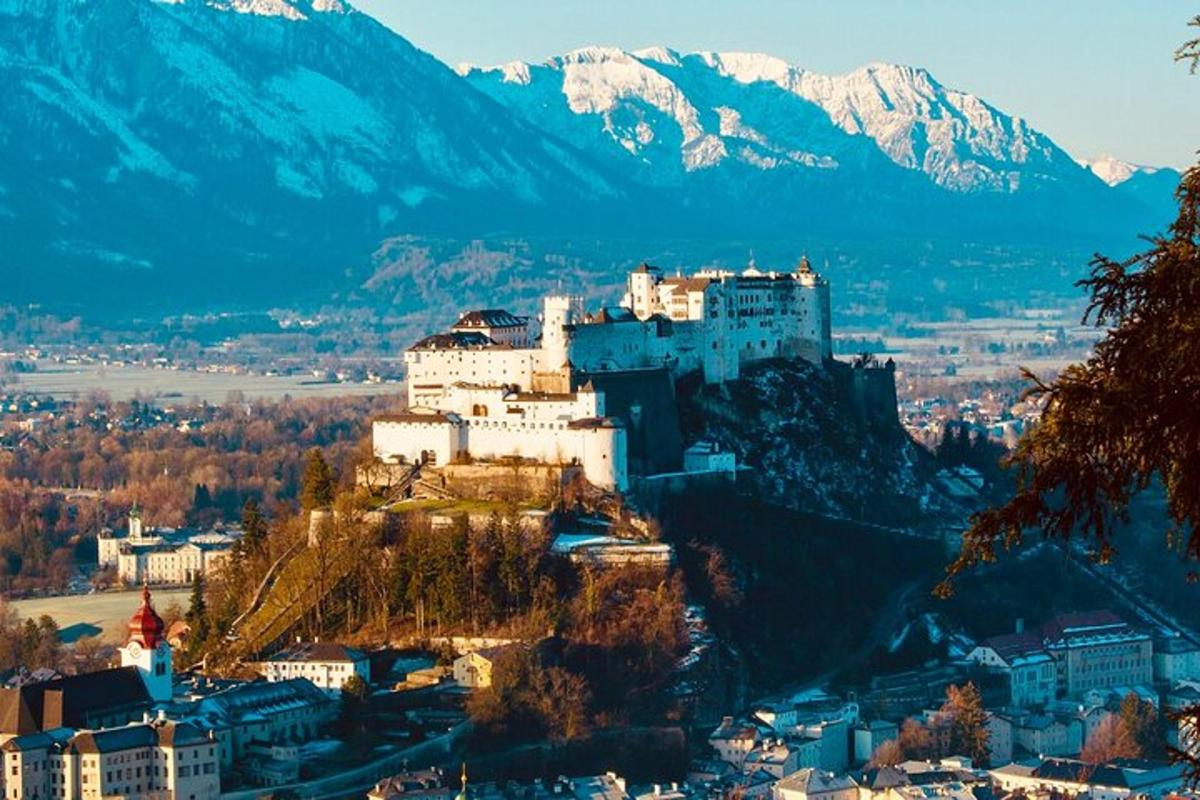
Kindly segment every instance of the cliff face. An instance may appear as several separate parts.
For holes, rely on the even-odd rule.
[[[777,361],[745,368],[739,381],[720,386],[707,386],[687,380],[678,389],[685,440],[708,439],[737,454],[738,462],[753,471],[745,478],[764,502],[796,510],[892,526],[916,526],[941,511],[950,511],[927,481],[933,470],[929,455],[911,442],[896,421],[892,410],[876,406],[884,392],[871,392],[864,398],[853,368],[838,363],[822,369],[803,361]]]

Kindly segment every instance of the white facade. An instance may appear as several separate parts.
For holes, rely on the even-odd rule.
[[[216,800],[220,795],[220,765],[216,742],[190,724],[160,721],[92,731],[57,730],[53,734],[39,733],[17,737],[4,744],[3,766],[7,776],[20,775],[20,780],[5,783],[5,797],[9,800],[60,798],[67,800],[97,800],[120,796],[131,800]]]
[[[98,538],[98,560],[101,567],[111,566],[116,568],[118,580],[126,584],[189,585],[196,575],[215,569],[228,557],[241,532],[237,527],[207,531],[145,528],[136,504],[130,511],[127,531],[122,535],[107,529],[101,532]]]
[[[301,678],[307,679],[320,689],[332,694],[339,694],[347,681],[356,676],[366,683],[370,683],[370,663],[365,653],[354,649],[331,643],[298,643],[277,653],[259,665],[259,669],[269,683]]]
[[[741,365],[772,358],[805,358],[818,363],[831,357],[829,286],[804,260],[792,272],[762,272],[753,267],[741,273],[708,270],[691,277],[666,277],[656,268],[643,266],[629,275],[623,306],[588,314],[581,297],[551,296],[544,299],[540,341],[530,339],[527,320],[496,309],[463,313],[450,332],[427,337],[405,352],[409,413],[378,418],[373,430],[375,456],[387,463],[440,464],[469,459],[495,460],[513,456],[546,463],[581,465],[588,480],[599,487],[622,489],[627,485],[627,441],[623,425],[604,416],[603,394],[575,385],[579,374],[666,368],[676,375],[698,370],[709,383],[739,378]],[[690,451],[689,469],[733,471],[732,454]]]
[[[626,433],[619,421],[604,417],[603,394],[584,388],[568,394],[511,391],[507,388],[458,383],[445,388],[437,411],[417,408],[408,413],[378,417],[373,424],[374,455],[383,462],[440,465],[468,459],[491,461],[518,458],[553,464],[579,464],[590,482],[599,487],[622,490],[628,486]]]

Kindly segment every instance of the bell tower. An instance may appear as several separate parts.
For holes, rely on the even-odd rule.
[[[142,604],[128,622],[129,635],[126,644],[120,648],[122,666],[132,666],[137,668],[150,696],[156,703],[169,702],[172,698],[172,655],[170,646],[164,638],[164,623],[152,606],[149,588],[145,586],[142,593]]]
[[[129,512],[128,521],[128,525],[129,539],[134,542],[138,542],[142,539],[144,530],[142,521],[140,508],[135,500]]]

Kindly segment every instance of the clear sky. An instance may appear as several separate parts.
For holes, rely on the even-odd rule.
[[[696,0],[350,0],[446,63],[494,64],[512,60],[537,61],[588,44],[613,45],[628,49],[660,44],[680,50],[745,50],[769,53],[816,72],[841,73],[873,60],[925,66],[943,83],[978,95],[1007,112],[1024,117],[1077,157],[1112,155],[1138,163],[1182,167],[1195,162],[1200,145],[1200,78],[1172,60],[1174,49],[1196,31],[1185,24],[1200,11],[1196,0]]]

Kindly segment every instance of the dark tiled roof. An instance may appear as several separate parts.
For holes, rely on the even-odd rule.
[[[463,349],[497,347],[496,343],[483,333],[472,331],[453,331],[449,333],[435,334],[422,339],[412,346],[412,350],[455,349]]]
[[[591,317],[592,322],[602,324],[608,324],[622,322],[632,322],[638,319],[631,310],[619,307],[604,307]]]
[[[273,661],[306,662],[354,662],[363,660],[367,658],[363,652],[334,642],[302,642],[290,646],[272,655],[268,660]]]
[[[714,282],[712,278],[691,278],[675,277],[673,278],[666,278],[661,282],[665,285],[676,286],[688,292],[697,291],[703,291]]]
[[[115,712],[128,711],[131,717],[153,704],[137,668],[130,666],[109,669],[67,677],[30,685],[23,688],[38,727],[42,730],[61,727],[86,728],[94,716]]]
[[[1134,632],[1127,622],[1108,610],[1060,614],[1044,625],[1041,632],[1044,639],[1051,643],[1068,643],[1074,640],[1098,636],[1128,635]]]
[[[380,422],[415,423],[423,423],[436,424],[456,422],[458,418],[439,412],[430,412],[426,413],[414,412],[396,412],[398,413],[382,414],[375,417],[373,421]]]
[[[994,649],[999,656],[1007,661],[1017,657],[1039,652],[1043,650],[1043,644],[1040,636],[1033,633],[1015,633],[991,637],[983,641],[981,645]]]
[[[27,687],[8,689],[0,689],[0,734],[16,736],[28,734],[38,731],[39,727],[29,696],[32,692],[27,693]]]
[[[209,742],[209,738],[197,727],[193,724],[184,722],[180,723],[169,722],[157,726],[157,735],[159,744],[165,747],[191,746]]]
[[[517,316],[503,309],[481,309],[464,312],[460,317],[452,329],[467,328],[481,328],[486,327],[499,328],[523,327],[528,323],[526,318]]]
[[[158,742],[157,733],[152,725],[140,724],[123,727],[81,732],[72,741],[72,749],[78,753],[107,753],[153,746]]]

